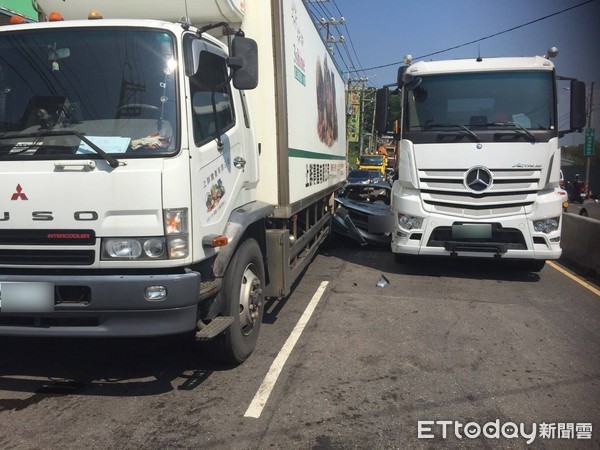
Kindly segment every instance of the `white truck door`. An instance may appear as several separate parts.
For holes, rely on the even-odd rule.
[[[234,100],[228,80],[228,70],[225,57],[213,52],[201,52],[198,72],[189,78],[190,100],[189,128],[192,132],[189,137],[191,157],[192,197],[195,221],[203,226],[205,233],[222,233],[222,223],[236,205],[236,200],[245,183],[245,166],[247,159],[244,153],[244,138],[243,134],[244,122],[243,112],[234,107]]]

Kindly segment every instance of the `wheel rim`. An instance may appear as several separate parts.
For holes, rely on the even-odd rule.
[[[262,291],[260,278],[256,274],[256,268],[253,264],[249,264],[245,269],[242,276],[240,290],[239,317],[242,334],[249,335],[252,331],[260,315],[261,302],[262,296]]]

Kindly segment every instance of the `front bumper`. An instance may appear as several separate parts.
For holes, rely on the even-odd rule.
[[[371,244],[374,245],[388,245],[391,241],[391,232],[381,232],[381,230],[376,230],[379,232],[371,232],[367,225],[368,221],[376,221],[379,216],[364,216],[365,220],[355,223],[346,209],[340,206],[333,216],[333,232],[352,238],[361,245]],[[380,221],[384,221],[386,218],[380,219]]]
[[[51,283],[54,293],[48,308],[33,309],[29,307],[21,312],[3,311],[0,302],[0,336],[37,336],[74,337],[126,337],[159,336],[189,332],[196,328],[200,274],[193,272],[189,273],[152,275],[79,275],[57,276],[35,275],[0,275],[0,288],[7,283],[21,283],[25,285],[40,283]],[[145,289],[151,286],[163,286],[167,293],[166,298],[159,301],[145,299]]]
[[[547,234],[534,231],[533,220],[524,214],[495,218],[476,220],[433,214],[428,216],[424,214],[425,218],[420,229],[406,230],[398,226],[393,234],[391,246],[392,252],[406,254],[436,256],[460,256],[486,258],[528,259],[559,259],[562,251],[560,247],[561,225],[557,230]],[[492,230],[491,236],[484,238],[457,238],[451,233],[455,224],[483,225],[489,223]]]

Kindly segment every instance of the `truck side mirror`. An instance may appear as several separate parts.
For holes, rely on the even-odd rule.
[[[231,56],[228,61],[228,65],[233,69],[233,76],[232,78],[234,87],[239,90],[248,90],[256,88],[258,84],[258,49],[256,41],[242,36],[236,36],[232,42]]]
[[[385,87],[380,89],[376,93],[376,99],[375,122],[375,128],[378,133],[381,134],[385,133],[387,130],[388,112],[388,108],[389,88]]]
[[[404,75],[406,71],[408,68],[408,66],[400,66],[397,73],[397,84],[399,88],[402,88],[404,81]]]
[[[571,97],[570,98],[570,125],[571,131],[582,131],[586,124],[586,115],[585,96],[586,92],[585,83],[577,80],[572,80],[570,88]]]

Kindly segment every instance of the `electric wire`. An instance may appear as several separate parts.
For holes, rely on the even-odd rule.
[[[367,78],[366,73],[361,70],[362,66],[351,38],[349,30],[346,23],[330,23],[324,28],[328,30],[328,35],[322,39],[328,47],[335,44],[338,51],[331,52],[332,57],[344,74],[354,73],[364,78]],[[336,15],[322,2],[315,2],[305,1],[305,4],[317,27],[318,28],[322,27],[321,23],[320,18],[328,18]],[[333,43],[326,41],[329,35],[334,35],[345,36],[343,41]],[[343,17],[341,10],[335,5],[339,18]],[[339,32],[343,27],[344,33]],[[350,47],[348,45],[349,41]]]
[[[551,14],[549,14],[539,18],[505,30],[495,33],[461,44],[423,55],[415,57],[413,57],[413,61],[436,55],[460,48],[492,38],[530,25],[567,12],[598,0],[586,0],[586,1]],[[402,61],[395,62],[362,69],[364,71],[369,71],[402,64]]]

